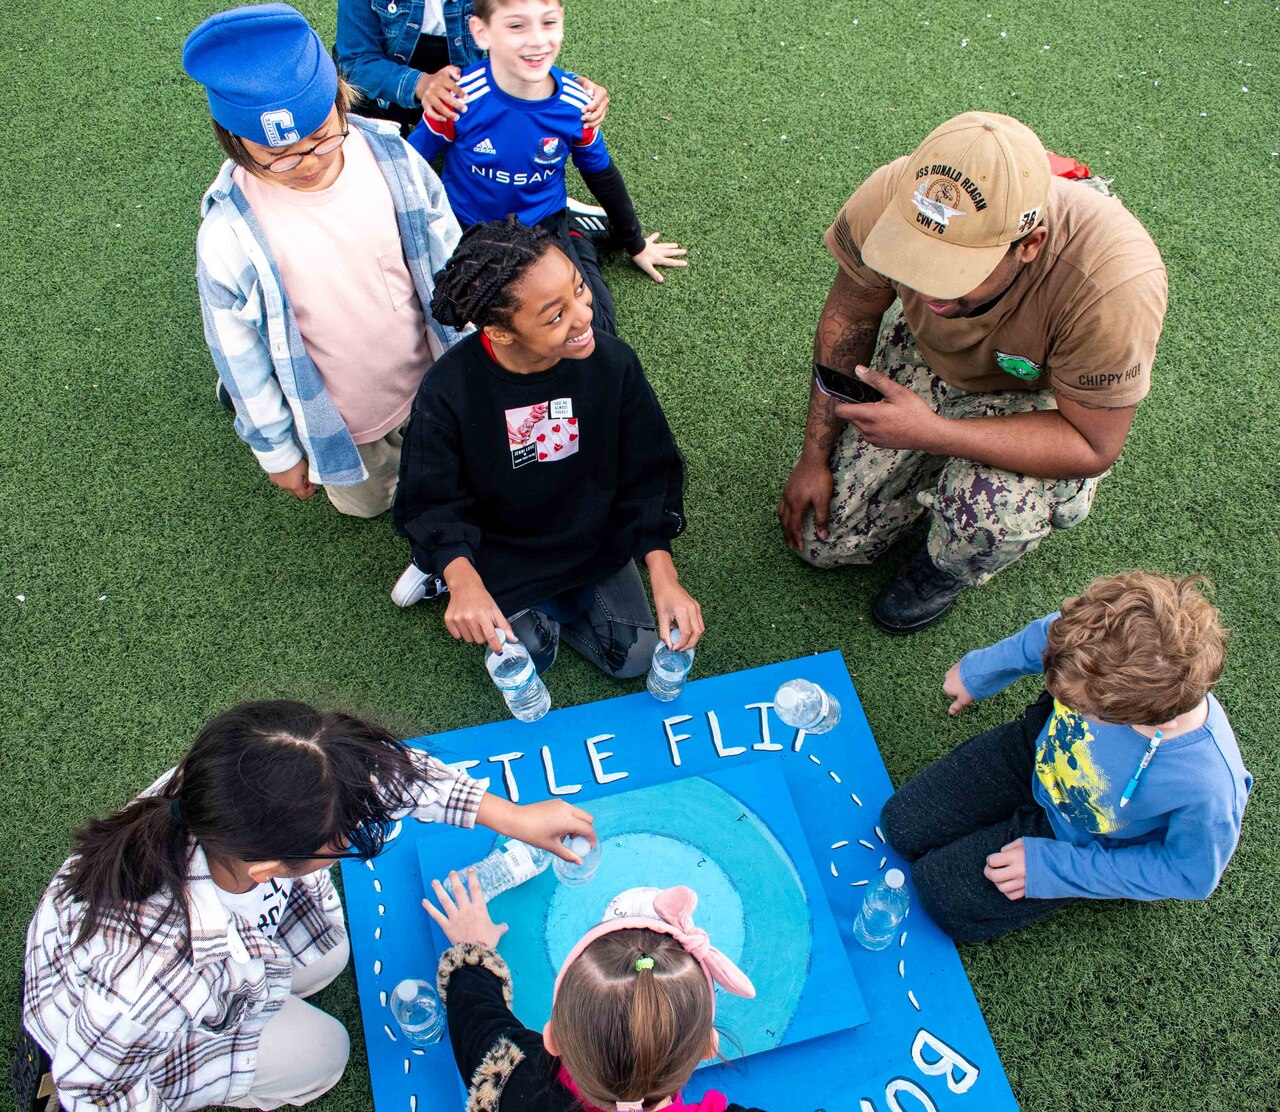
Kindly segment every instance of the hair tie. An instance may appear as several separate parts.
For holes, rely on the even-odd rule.
[[[636,972],[647,971],[652,971],[655,966],[655,961],[653,957],[649,956],[642,956],[636,960],[635,965]]]
[[[179,826],[184,825],[184,819],[182,813],[179,799],[175,796],[171,801],[169,810],[172,821]]]

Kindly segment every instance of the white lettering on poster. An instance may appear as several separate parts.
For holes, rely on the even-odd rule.
[[[723,745],[721,730],[717,714],[714,710],[705,712],[713,744],[718,757],[722,758],[740,755],[746,752],[746,746],[735,746],[727,748]]]
[[[673,766],[678,767],[682,764],[678,747],[679,742],[688,740],[693,736],[689,734],[682,734],[676,735],[673,731],[674,726],[690,721],[692,715],[679,715],[664,719],[663,726],[667,739]]]
[[[603,761],[614,756],[612,752],[600,752],[597,747],[599,743],[614,739],[615,735],[611,734],[603,734],[587,739],[585,743],[591,763],[594,777],[598,785],[604,785],[627,778],[630,774],[626,772],[605,773],[602,767]]]
[[[521,752],[514,752],[489,757],[488,762],[493,763],[501,763],[503,770],[504,787],[511,802],[518,803],[520,797],[517,783],[511,766],[513,762],[520,759],[525,755]]]
[[[565,796],[575,794],[582,790],[582,784],[568,784],[561,786],[557,785],[552,759],[550,747],[544,744],[541,748],[541,754],[548,791],[552,796]]]
[[[773,742],[770,735],[769,711],[774,707],[772,702],[748,703],[743,709],[750,710],[758,710],[759,716],[761,741],[752,745],[752,750],[771,752],[784,750],[784,746]]]
[[[904,1094],[913,1097],[924,1112],[937,1112],[937,1106],[929,1096],[916,1083],[905,1078],[894,1078],[886,1084],[884,1092],[885,1105],[889,1112],[910,1112],[902,1104],[899,1097]],[[860,1099],[860,1112],[877,1112],[877,1108],[872,1100],[864,1097]]]
[[[953,1093],[960,1094],[966,1093],[978,1079],[979,1068],[925,1029],[921,1028],[917,1033],[911,1048],[911,1056],[917,1067],[926,1075],[945,1076],[948,1087]],[[926,1059],[924,1053],[926,1047],[937,1057],[932,1060]]]

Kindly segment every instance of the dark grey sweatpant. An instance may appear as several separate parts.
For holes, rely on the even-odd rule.
[[[554,663],[561,638],[605,673],[618,678],[630,678],[646,673],[658,641],[656,624],[644,585],[634,561],[629,561],[621,570],[593,584],[567,591],[512,616],[509,620],[512,630],[529,651],[540,674]]]
[[[1068,898],[1010,900],[982,873],[988,856],[1021,837],[1055,837],[1048,818],[1032,794],[1036,740],[1053,708],[1047,692],[1018,719],[969,739],[908,781],[885,803],[880,822],[887,842],[908,861],[920,903],[933,920],[957,942],[976,942],[995,938],[1045,917],[1073,902]]]

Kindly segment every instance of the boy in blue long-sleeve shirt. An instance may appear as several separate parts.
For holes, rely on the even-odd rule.
[[[912,877],[925,910],[957,941],[988,940],[1048,915],[1076,898],[1205,899],[1214,891],[1238,840],[1250,783],[1225,712],[1210,690],[1222,670],[1225,636],[1216,609],[1203,597],[1201,577],[1178,578],[1138,572],[1098,580],[1060,609],[991,647],[972,651],[948,671],[943,685],[953,716],[973,702],[996,694],[1022,676],[1043,673],[1046,692],[1021,718],[972,738],[910,780],[886,803],[880,824],[890,844],[912,863]]]

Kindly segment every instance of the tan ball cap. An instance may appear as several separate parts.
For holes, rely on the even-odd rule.
[[[1010,116],[973,111],[955,117],[934,129],[908,161],[890,204],[868,235],[861,254],[868,267],[926,296],[941,299],[961,298],[980,285],[1001,261],[1010,243],[1032,230],[1043,215],[1050,181],[1048,158],[1041,141],[1029,127]]]

